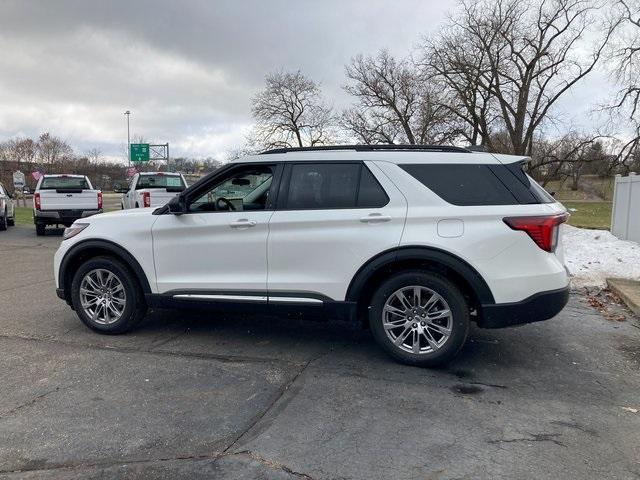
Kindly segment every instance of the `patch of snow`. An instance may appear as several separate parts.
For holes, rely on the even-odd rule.
[[[634,242],[620,240],[608,231],[578,228],[568,225],[563,225],[563,240],[566,265],[572,277],[571,283],[573,288],[588,287],[606,287],[606,277],[626,278],[640,280],[640,244]]]

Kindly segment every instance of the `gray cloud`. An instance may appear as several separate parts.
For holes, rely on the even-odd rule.
[[[322,84],[326,97],[339,108],[349,101],[341,87],[344,82],[344,66],[352,56],[387,48],[396,54],[406,55],[424,34],[435,29],[455,3],[451,0],[436,2],[409,0],[398,2],[376,0],[326,1],[190,1],[186,2],[126,1],[5,1],[0,4],[0,140],[17,134],[33,136],[45,130],[66,138],[79,152],[98,145],[107,155],[120,156],[126,133],[123,110],[132,109],[132,131],[148,140],[171,143],[173,155],[219,156],[226,150],[240,144],[250,123],[249,99],[262,84],[265,73],[280,69],[300,69]]]

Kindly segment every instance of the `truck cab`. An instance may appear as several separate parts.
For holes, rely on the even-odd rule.
[[[132,178],[127,191],[123,193],[122,201],[121,205],[123,210],[137,208],[158,207],[163,206],[185,189],[187,185],[184,178],[181,174],[169,172],[141,172],[134,175]]]

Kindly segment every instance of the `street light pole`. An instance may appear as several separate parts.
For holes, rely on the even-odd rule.
[[[127,148],[128,166],[131,167],[130,143],[130,125],[129,121],[131,112],[128,110],[124,112],[124,116],[125,114],[127,118]]]

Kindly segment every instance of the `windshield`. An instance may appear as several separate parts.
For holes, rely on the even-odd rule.
[[[61,177],[44,177],[40,186],[40,190],[69,189],[76,190],[89,189],[91,188],[88,183],[86,177],[71,177],[63,176]]]
[[[155,174],[149,175],[141,175],[138,180],[136,187],[136,189],[161,188],[169,189],[175,191],[182,191],[185,187],[181,176],[177,175]]]

